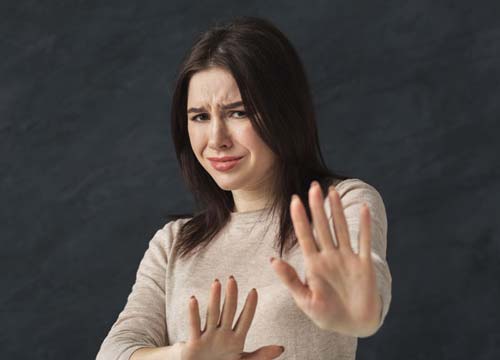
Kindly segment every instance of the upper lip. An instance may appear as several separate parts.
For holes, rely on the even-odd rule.
[[[209,160],[216,161],[229,161],[238,159],[242,158],[242,156],[236,157],[238,156],[226,156],[224,157],[219,157],[221,158],[213,157],[208,157]]]

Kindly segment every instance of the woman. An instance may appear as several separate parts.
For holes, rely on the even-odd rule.
[[[355,359],[357,338],[372,335],[380,328],[389,309],[392,279],[386,259],[387,220],[383,200],[376,189],[362,180],[333,173],[327,168],[321,155],[312,100],[303,66],[295,50],[283,34],[267,20],[253,17],[239,17],[224,25],[216,25],[199,37],[183,62],[174,89],[171,115],[173,141],[183,177],[195,197],[197,208],[194,215],[177,215],[153,235],[138,269],[136,280],[125,306],[102,343],[97,360],[178,359]],[[221,295],[222,283],[216,279],[225,279],[225,295]],[[239,290],[248,294],[245,301],[237,295]],[[202,330],[200,313],[207,315]]]

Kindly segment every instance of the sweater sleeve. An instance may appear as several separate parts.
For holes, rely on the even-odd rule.
[[[136,273],[136,279],[125,305],[100,347],[96,360],[128,360],[134,351],[142,347],[158,347],[167,345],[165,302],[165,285],[166,267],[168,259],[167,254],[167,237],[171,235],[166,229],[171,225],[171,221],[162,229],[158,230],[150,241]]]
[[[377,328],[377,332],[382,325],[388,312],[392,296],[392,279],[389,267],[386,259],[387,237],[387,219],[385,206],[382,198],[379,192],[371,185],[359,179],[351,178],[341,182],[335,187],[340,196],[349,230],[351,245],[355,253],[359,255],[359,241],[360,213],[363,203],[366,202],[369,208],[371,217],[371,253],[375,272],[378,291],[381,298],[382,306],[380,320]],[[324,204],[326,213],[329,220],[330,228],[334,238],[335,244],[338,244],[334,231],[329,200],[327,195]]]

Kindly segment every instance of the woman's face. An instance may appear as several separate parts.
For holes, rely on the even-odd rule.
[[[195,73],[191,78],[188,89],[187,112],[188,130],[191,146],[196,157],[205,170],[209,173],[218,185],[225,190],[258,190],[269,181],[275,161],[275,155],[254,130],[251,122],[245,111],[238,87],[230,72],[221,68],[211,68]],[[224,170],[212,163],[208,158],[218,158],[227,156],[242,157],[232,168]],[[228,104],[241,103],[229,107]]]

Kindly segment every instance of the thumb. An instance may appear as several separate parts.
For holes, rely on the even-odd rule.
[[[274,359],[281,355],[284,351],[284,347],[275,345],[265,346],[260,348],[255,351],[251,352],[244,352],[240,354],[242,355],[241,359],[250,360],[265,360]]]
[[[276,259],[272,258],[271,265],[278,277],[281,281],[288,289],[294,299],[298,302],[308,298],[310,295],[310,290],[306,280],[306,284],[303,283],[298,275],[297,271],[289,264],[285,261],[281,259]]]

